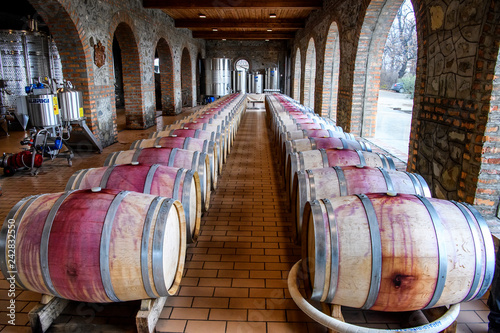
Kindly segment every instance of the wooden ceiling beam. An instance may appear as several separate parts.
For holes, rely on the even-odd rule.
[[[219,40],[223,39],[234,40],[247,40],[251,39],[255,40],[276,39],[290,39],[294,38],[295,33],[289,32],[243,32],[245,31],[237,32],[227,32],[221,31],[213,32],[197,31],[193,31],[193,38],[208,39]]]
[[[264,0],[193,0],[189,1],[183,0],[143,0],[143,8],[166,9],[231,9],[240,8],[247,9],[251,8],[260,9],[308,9],[313,10],[322,8],[322,0],[294,0],[286,1]]]
[[[304,27],[304,23],[303,20],[296,20],[292,19],[288,20],[284,19],[278,20],[274,19],[260,20],[228,20],[206,19],[175,19],[175,27],[180,28],[198,29],[227,28],[268,29],[300,29]]]

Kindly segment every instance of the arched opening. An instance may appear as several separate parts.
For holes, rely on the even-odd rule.
[[[234,90],[235,92],[246,93],[248,88],[246,85],[247,83],[247,74],[249,73],[250,65],[247,59],[242,58],[238,60],[237,60],[235,64],[235,78],[234,76],[235,81],[233,85],[234,85]]]
[[[182,103],[182,107],[192,107],[192,91],[193,87],[192,82],[192,73],[191,58],[188,49],[184,48],[182,53],[181,62],[181,85]]]
[[[125,123],[126,128],[131,129],[141,129],[146,126],[142,110],[142,93],[140,69],[140,59],[136,41],[132,30],[128,24],[123,22],[117,25],[114,35],[116,39],[116,48],[113,46],[113,59],[118,58],[118,50],[122,62],[115,61],[114,71],[113,75],[115,78],[115,85],[119,85],[119,77],[116,69],[121,67],[123,87]],[[117,103],[117,115],[120,116],[120,110]]]
[[[315,96],[314,98],[315,92],[316,66],[316,52],[314,40],[315,39],[311,38],[308,45],[305,64],[303,102],[304,106],[308,107],[314,110]]]
[[[158,42],[156,50],[155,63],[155,81],[156,103],[157,109],[163,111],[163,114],[168,115],[175,114],[174,85],[173,73],[174,75],[172,54],[169,46],[165,39],[161,38]]]
[[[396,15],[389,32],[384,49],[380,78],[380,86],[377,106],[376,123],[376,129],[373,137],[377,140],[387,149],[398,155],[402,160],[407,161],[410,136],[413,106],[413,96],[415,88],[417,49],[416,20],[410,0],[405,0]]]
[[[500,186],[498,180],[498,172],[499,174],[498,162],[500,158],[500,129],[499,125],[500,121],[500,54],[498,52],[495,69],[495,74],[492,83],[492,87],[489,112],[484,131],[485,131],[483,138],[484,141],[481,152],[481,161],[475,194],[474,204],[482,214],[493,225],[498,229],[498,220],[500,217]],[[476,139],[476,144],[482,141]],[[497,42],[500,37],[496,36]]]
[[[300,102],[300,96],[301,76],[301,56],[300,49],[297,49],[295,56],[294,76],[293,79],[293,97],[295,100]]]
[[[327,117],[336,120],[337,116],[338,81],[339,77],[340,50],[339,41],[339,34],[337,25],[334,21],[330,26],[327,37],[324,60],[323,101],[321,112],[323,117]]]
[[[403,0],[372,0],[368,7],[364,18],[358,45],[355,63],[353,86],[353,95],[352,108],[349,131],[354,134],[365,137],[372,137],[375,135],[377,107],[380,84],[380,77],[384,48],[391,26],[397,13],[401,6]]]

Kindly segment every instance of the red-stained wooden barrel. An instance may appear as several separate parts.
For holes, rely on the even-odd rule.
[[[196,151],[192,151],[176,148],[154,148],[141,148],[133,150],[121,151],[111,153],[105,161],[104,166],[108,166],[124,164],[129,164],[136,162],[146,165],[158,164],[167,166],[194,170],[197,171],[200,180],[202,199],[202,209],[208,210],[210,199],[210,168],[208,156],[204,153]]]
[[[485,221],[472,206],[449,201],[402,194],[391,196],[380,194],[361,195],[340,197],[330,200],[315,200],[305,205],[302,238],[302,255],[306,289],[311,290],[311,299],[344,306],[381,311],[410,311],[458,303],[482,297],[492,281],[495,263],[495,257],[492,237]]]
[[[139,165],[126,164],[106,167],[79,170],[71,176],[66,186],[66,191],[78,189],[91,189],[97,187],[112,189],[132,191],[170,198],[181,201],[185,212],[186,224],[186,238],[188,243],[193,243],[197,239],[199,232],[201,220],[201,189],[199,177],[196,171],[182,168],[170,167],[157,164],[151,165]]]
[[[161,297],[176,294],[183,273],[186,249],[184,212],[181,203],[175,200],[141,193],[106,189],[97,191],[83,190],[32,196],[21,200],[9,213],[0,232],[0,267],[4,276],[10,276],[10,271],[14,271],[16,283],[21,287],[32,291],[77,301],[98,303],[126,301]],[[8,248],[15,246],[15,258],[10,262]],[[15,240],[11,242],[7,234],[15,234]]]
[[[296,241],[299,242],[302,229],[302,220],[304,209],[306,202],[323,198],[332,199],[341,196],[369,193],[388,193],[414,194],[427,197],[431,197],[431,193],[428,185],[422,176],[413,173],[391,170],[386,170],[382,168],[361,167],[349,166],[335,166],[333,167],[314,169],[309,169],[305,171],[298,171],[293,182],[294,186],[292,194],[292,211],[295,215],[295,227],[294,232]]]
[[[214,141],[185,137],[179,137],[175,136],[160,137],[149,139],[135,140],[129,149],[160,147],[165,148],[180,148],[193,151],[199,151],[205,153],[209,156],[212,189],[216,190],[219,171],[219,165],[217,145]]]
[[[214,141],[217,143],[219,160],[219,165],[221,168],[225,160],[227,154],[225,137],[221,134],[213,131],[209,131],[190,129],[177,129],[173,130],[170,130],[152,133],[150,138],[153,138],[171,136],[175,135],[179,137],[189,137],[207,140]]]
[[[342,138],[330,137],[325,138],[313,137],[308,138],[286,141],[285,144],[283,163],[286,163],[286,158],[290,153],[295,152],[311,150],[322,149],[337,149],[358,150],[372,152],[371,146],[367,142]],[[285,169],[286,171],[286,164]]]
[[[285,142],[292,140],[303,139],[311,137],[325,137],[323,138],[329,137],[342,138],[351,140],[355,140],[355,138],[352,134],[344,132],[327,129],[319,129],[317,130],[300,130],[282,133],[280,139],[280,148],[283,152],[285,149]]]
[[[291,199],[294,185],[293,181],[296,172],[311,169],[326,168],[334,166],[358,166],[381,167],[388,170],[396,170],[394,163],[390,156],[371,152],[355,150],[321,149],[317,150],[303,151],[289,154],[287,163],[286,182]]]

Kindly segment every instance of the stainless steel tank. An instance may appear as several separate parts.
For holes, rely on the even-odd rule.
[[[59,110],[57,96],[54,94],[47,94],[35,95],[31,94],[27,96],[28,112],[30,119],[32,125],[38,127],[43,127],[56,126],[60,124]]]
[[[247,92],[250,93],[254,93],[254,74],[250,73],[248,73],[247,76]]]
[[[254,93],[261,94],[263,93],[263,75],[261,74],[254,74],[254,84]]]
[[[60,113],[62,121],[73,121],[78,120],[84,117],[83,100],[82,92],[80,91],[73,90],[71,85],[65,86],[67,87],[61,88],[57,91],[57,95],[59,102]]]
[[[62,79],[62,68],[58,51],[54,42],[50,39],[44,33],[19,30],[0,30],[0,70],[1,78],[6,81],[7,89],[13,94],[5,96],[4,104],[12,107],[16,105],[16,98],[19,96],[26,96],[25,87],[32,83],[32,79],[40,76],[45,77],[45,76],[57,79]]]
[[[231,93],[231,60],[226,58],[214,58],[210,59],[205,59],[205,69],[206,73],[205,86],[205,90],[207,95],[216,96],[224,96]]]
[[[272,67],[274,68],[266,68],[265,73],[265,89],[279,90],[279,72],[277,67]]]
[[[237,71],[236,72],[236,92],[245,93],[247,93],[247,74],[246,70],[239,70]]]

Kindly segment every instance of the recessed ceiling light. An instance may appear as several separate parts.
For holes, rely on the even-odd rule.
[[[268,16],[271,18],[275,18],[278,16],[276,14],[272,13]]]
[[[222,39],[222,41],[226,41],[226,39]]]
[[[213,28],[212,31],[217,32],[219,30],[217,28]]]
[[[267,32],[272,32],[272,29],[267,29]]]
[[[264,40],[267,42],[269,42],[269,39]]]
[[[199,16],[199,18],[205,18],[208,17],[204,14],[200,13]]]

